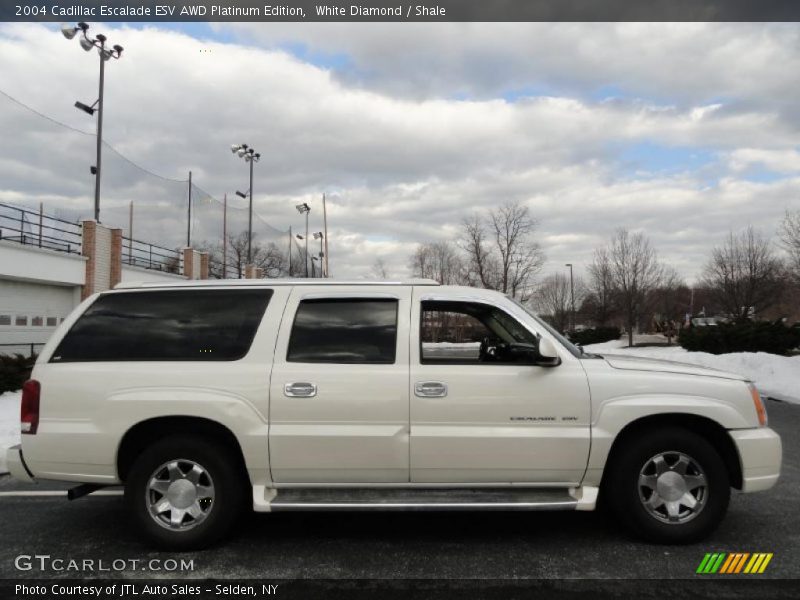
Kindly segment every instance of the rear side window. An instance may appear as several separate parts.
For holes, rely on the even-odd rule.
[[[119,293],[102,296],[89,307],[70,329],[54,353],[51,362],[113,361],[229,361],[241,358],[248,352],[256,331],[272,294],[272,290],[193,290],[189,291],[163,291]]]
[[[287,356],[287,362],[366,364],[394,364],[396,352],[398,300],[393,299],[316,299],[302,301],[298,308],[291,334]]]

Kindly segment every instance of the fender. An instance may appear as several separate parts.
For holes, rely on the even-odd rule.
[[[591,428],[592,441],[587,470],[583,483],[587,485],[599,485],[609,453],[615,439],[626,426],[642,418],[658,415],[692,415],[706,418],[717,423],[727,430],[753,427],[732,404],[715,398],[696,395],[649,394],[633,396],[629,395],[616,397],[603,401],[597,409]]]

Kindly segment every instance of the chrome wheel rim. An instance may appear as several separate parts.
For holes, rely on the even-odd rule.
[[[682,452],[669,451],[657,454],[646,461],[638,476],[638,490],[640,501],[647,512],[657,520],[670,524],[683,524],[697,517],[706,505],[708,496],[708,483],[706,475],[699,463],[690,456]]]
[[[215,494],[213,481],[207,470],[198,463],[185,459],[176,459],[164,463],[155,470],[148,481],[145,499],[149,514],[159,525],[168,529],[181,531],[190,529],[205,521],[213,506]]]

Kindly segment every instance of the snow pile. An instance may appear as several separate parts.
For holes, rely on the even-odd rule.
[[[0,395],[0,473],[7,473],[5,453],[6,448],[20,443],[20,409],[21,391],[9,392]]]
[[[626,355],[674,361],[736,373],[753,381],[763,395],[790,402],[800,404],[800,356],[786,357],[762,352],[754,353],[733,353],[718,355],[701,352],[690,352],[678,346],[627,348],[625,340],[619,340],[586,346],[585,350],[590,353]]]

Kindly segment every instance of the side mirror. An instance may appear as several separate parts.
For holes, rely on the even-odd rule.
[[[550,339],[543,337],[539,339],[537,353],[538,354],[536,364],[540,366],[544,366],[549,367],[554,366],[558,366],[561,362],[559,355],[554,344]]]

